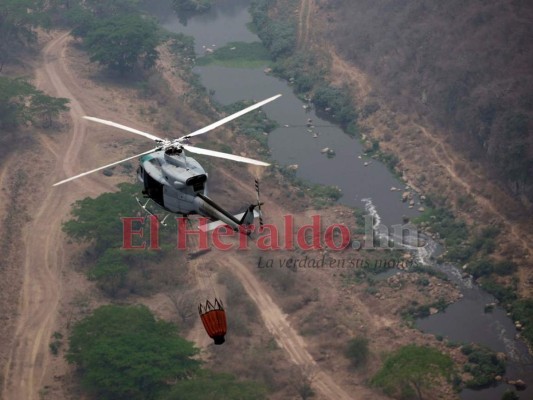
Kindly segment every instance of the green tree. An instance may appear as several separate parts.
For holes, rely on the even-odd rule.
[[[92,242],[86,254],[90,260],[91,267],[87,272],[88,278],[97,282],[99,288],[112,298],[127,293],[121,289],[127,288],[130,292],[144,290],[150,287],[150,274],[147,267],[160,262],[168,253],[168,249],[172,247],[175,240],[175,228],[167,227],[160,225],[158,231],[161,246],[161,250],[149,249],[151,244],[150,227],[153,222],[146,216],[144,225],[139,221],[132,223],[132,230],[143,230],[144,237],[137,235],[132,236],[131,241],[133,246],[139,246],[145,241],[146,250],[123,249],[123,217],[130,217],[138,215],[139,208],[134,198],[141,188],[133,184],[123,183],[119,185],[120,191],[112,193],[105,193],[95,198],[86,198],[75,203],[71,212],[72,218],[63,225],[63,231],[71,238],[78,242]],[[140,272],[140,278],[131,280],[132,272]]]
[[[12,79],[5,77],[0,77],[0,127],[3,130],[8,130],[13,129],[29,121],[30,117],[25,105],[27,97],[32,94],[34,89],[32,85],[20,78]]]
[[[0,72],[5,63],[10,61],[14,58],[14,54],[23,46],[27,45],[35,41],[36,35],[33,28],[45,22],[45,18],[42,12],[44,2],[37,0],[0,0]]]
[[[347,347],[345,354],[350,360],[353,366],[357,368],[365,365],[368,359],[369,353],[368,343],[368,339],[363,337],[357,337],[350,340]]]
[[[401,348],[387,357],[382,367],[375,376],[371,380],[372,385],[381,388],[389,395],[402,394],[406,395],[415,394],[419,400],[423,400],[422,391],[425,388],[429,388],[436,384],[439,379],[444,378],[450,379],[453,369],[453,361],[449,356],[442,354],[439,350],[428,347],[412,345],[408,345]]]
[[[61,112],[65,112],[69,110],[68,104],[71,100],[64,98],[55,98],[44,94],[43,92],[38,91],[31,97],[30,112],[33,117],[39,117],[42,121],[43,127],[47,128],[52,125],[53,118],[57,117]]]
[[[262,42],[269,50],[272,56],[275,60],[292,54],[296,41],[296,30],[293,21],[289,19],[269,19],[269,13],[275,2],[268,0],[254,0],[251,5],[251,13],[254,25]]]
[[[153,20],[136,14],[130,14],[106,19],[98,21],[92,26],[85,39],[85,43],[91,60],[123,74],[130,72],[140,63],[145,70],[154,66],[158,56],[156,48],[160,42],[157,23]]]
[[[89,279],[97,281],[101,289],[107,294],[112,297],[115,297],[119,289],[124,286],[129,269],[125,261],[125,257],[119,249],[111,248],[105,251],[102,257],[99,258],[95,266],[89,271],[88,275]]]
[[[63,230],[72,238],[80,242],[85,241],[93,241],[95,250],[98,256],[102,255],[107,248],[118,248],[122,246],[123,232],[121,217],[127,217],[135,215],[138,208],[133,196],[138,193],[139,189],[137,185],[124,183],[117,186],[121,189],[115,193],[105,193],[95,198],[87,198],[75,202],[71,213],[74,218],[66,222],[63,226]]]
[[[188,378],[198,371],[199,362],[191,358],[198,352],[191,343],[179,337],[175,325],[162,321],[158,321],[145,306],[123,306],[107,305],[99,308],[91,315],[76,324],[69,339],[69,347],[66,357],[69,362],[76,364],[80,372],[83,386],[100,399],[131,399],[154,399],[169,386],[169,382]]]
[[[21,125],[31,122],[35,122],[35,118],[41,118],[46,126],[51,124],[52,118],[67,110],[69,100],[64,98],[56,98],[46,95],[22,78],[14,78],[0,77],[0,127],[4,130],[11,130],[16,128]]]

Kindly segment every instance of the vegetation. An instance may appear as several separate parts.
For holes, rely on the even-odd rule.
[[[437,309],[439,311],[443,311],[447,308],[448,304],[444,298],[440,298],[435,301],[431,303],[427,304],[420,304],[414,300],[411,303],[406,309],[402,311],[402,317],[408,321],[413,321],[419,318],[424,318],[430,316],[430,309],[433,308]]]
[[[91,266],[87,272],[88,278],[96,281],[101,289],[111,297],[115,297],[119,294],[121,289],[136,292],[148,289],[152,278],[146,263],[160,262],[167,254],[166,249],[174,243],[175,237],[172,236],[171,229],[160,225],[159,234],[161,249],[148,251],[131,249],[123,249],[123,223],[121,217],[135,216],[139,207],[133,198],[138,191],[138,186],[131,184],[120,184],[118,193],[105,193],[94,199],[86,198],[75,203],[72,210],[73,218],[64,224],[63,229],[71,238],[79,242],[91,242],[91,246],[87,256],[91,259]],[[132,245],[139,246],[144,242],[147,249],[151,244],[149,234],[142,239],[136,236],[132,238]],[[135,230],[143,228],[149,232],[148,222],[145,227],[139,223],[131,227]],[[159,266],[158,274],[162,273],[163,267]],[[137,279],[133,279],[137,274],[142,275]]]
[[[29,123],[35,123],[40,119],[44,127],[50,127],[53,118],[58,116],[62,112],[68,111],[68,105],[69,100],[64,98],[56,98],[46,95],[25,80],[20,78],[13,79],[0,76],[0,129],[4,131],[13,130],[22,125]]]
[[[519,299],[518,294],[518,279],[514,276],[508,283],[495,276],[506,276],[511,274],[516,271],[517,267],[515,263],[507,260],[494,261],[490,259],[486,258],[470,262],[467,266],[467,270],[480,283],[484,290],[493,295],[500,304],[512,314],[513,320],[520,321],[522,328],[522,336],[529,344],[533,343],[533,302],[529,299]]]
[[[56,0],[51,1],[47,10],[55,25],[64,26],[72,29],[72,35],[79,37],[85,37],[89,33],[96,22],[117,17],[136,14],[140,13],[140,0],[111,0],[107,1],[95,0]]]
[[[140,63],[145,70],[154,66],[158,56],[156,48],[160,41],[158,33],[158,26],[155,21],[134,14],[111,18],[95,22],[85,38],[85,44],[91,60],[118,72],[122,75],[131,71]]]
[[[517,299],[515,282],[510,287],[496,281],[492,275],[505,276],[513,274],[518,269],[517,264],[509,260],[494,260],[489,257],[495,247],[495,237],[499,232],[499,228],[495,226],[486,228],[469,236],[465,222],[457,220],[451,212],[443,208],[430,206],[422,215],[414,221],[437,233],[443,239],[447,249],[444,258],[454,262],[466,263],[466,271],[472,275],[474,279],[479,279],[484,289],[495,296],[499,302],[508,307]],[[434,204],[429,200],[430,205]]]
[[[369,341],[366,337],[357,337],[350,340],[346,349],[345,354],[350,360],[352,364],[355,368],[359,368],[364,366],[367,363],[369,355],[370,354],[368,345]]]
[[[504,276],[513,274],[517,270],[517,266],[514,262],[506,260],[496,261],[487,258],[483,258],[470,262],[467,267],[468,272],[476,279],[481,277],[485,277],[489,276],[494,273],[500,276]]]
[[[21,49],[33,44],[36,40],[36,35],[34,28],[41,25],[46,25],[47,21],[46,17],[43,13],[44,7],[44,2],[36,0],[0,0],[0,72],[5,64],[16,61],[17,56]]]
[[[72,28],[72,34],[83,39],[87,51],[91,57],[91,61],[96,62],[123,75],[132,71],[138,67],[149,69],[154,66],[158,56],[156,48],[161,41],[162,36],[156,22],[141,13],[138,0],[113,0],[104,2],[99,0],[72,0],[65,2],[56,2],[52,4],[49,12],[57,22]]]
[[[259,148],[259,152],[264,156],[268,156],[268,134],[278,127],[278,124],[274,121],[268,118],[265,112],[261,109],[246,114],[233,121],[233,123],[237,128],[238,132],[245,134],[245,135],[258,141],[260,145]],[[222,107],[222,110],[229,115],[250,106],[252,102],[241,101]]]
[[[303,379],[297,383],[296,384],[296,389],[298,393],[298,394],[302,400],[306,400],[311,398],[315,396],[316,393],[311,385],[311,379],[308,377],[303,377]]]
[[[69,339],[69,347],[66,357],[69,362],[77,365],[83,387],[99,399],[143,399],[166,400],[193,399],[264,399],[266,394],[265,388],[254,382],[239,382],[232,375],[215,373],[200,368],[200,362],[194,358],[198,351],[191,343],[180,337],[174,325],[156,318],[145,306],[125,306],[107,305],[97,309],[89,316],[75,324]]]
[[[174,8],[178,14],[185,12],[202,12],[208,10],[212,6],[213,0],[171,0]]]
[[[245,68],[258,68],[270,62],[270,57],[269,53],[265,48],[262,43],[258,42],[247,43],[243,42],[230,42],[225,46],[218,48],[212,53],[197,59],[197,65],[220,65],[228,67]]]
[[[120,218],[123,216],[135,215],[137,207],[133,197],[138,191],[137,186],[132,184],[120,184],[118,193],[105,193],[95,198],[86,198],[75,202],[71,213],[73,218],[64,224],[63,229],[70,237],[78,241],[92,241],[94,246],[94,250],[99,257],[108,247],[118,247],[122,246],[122,223]]]
[[[156,22],[141,13],[138,0],[113,0],[104,2],[97,0],[80,1],[72,0],[52,2],[48,8],[48,13],[58,22],[74,28],[73,34],[84,39],[92,61],[98,62],[103,65],[122,74],[130,72],[138,65],[147,70],[153,66],[158,56],[155,48],[160,42],[162,37]],[[206,4],[210,1],[188,1],[192,4]]]
[[[468,361],[465,365],[464,370],[472,375],[472,379],[466,382],[466,387],[474,389],[479,389],[494,384],[496,375],[502,376],[505,372],[505,362],[497,357],[495,353],[487,347],[479,346],[466,345],[461,347],[461,352],[468,357]]]
[[[472,251],[467,244],[468,234],[468,230],[465,222],[457,219],[451,211],[443,207],[431,207],[431,201],[427,208],[419,217],[414,220],[415,223],[428,227],[433,232],[437,233],[440,239],[443,239],[447,249],[447,257],[450,261],[461,262],[467,261],[472,254]]]
[[[381,82],[388,83],[380,89],[401,109],[422,105],[424,114],[431,107],[430,115],[447,128],[456,129],[456,141],[462,149],[471,149],[469,156],[486,159],[488,163],[497,166],[500,174],[515,193],[525,193],[533,199],[533,160],[531,156],[529,136],[533,103],[529,94],[532,80],[530,71],[521,67],[513,79],[516,84],[521,79],[528,83],[516,91],[502,91],[508,78],[507,68],[495,67],[488,73],[473,72],[471,66],[475,64],[474,70],[480,69],[479,54],[491,66],[508,59],[509,46],[497,46],[507,42],[501,38],[507,34],[503,20],[513,21],[527,7],[525,3],[518,3],[506,9],[502,17],[496,9],[496,5],[474,0],[465,15],[466,3],[428,5],[415,0],[408,1],[401,11],[389,0],[354,2],[342,0],[340,2],[326,1],[321,5],[330,15],[333,31],[331,36],[344,54],[377,75]],[[333,87],[324,81],[326,61],[319,60],[316,53],[292,51],[287,41],[287,31],[274,24],[275,16],[283,15],[278,21],[295,26],[297,22],[289,17],[296,4],[289,0],[275,5],[270,0],[255,0],[251,7],[254,25],[276,62],[273,67],[274,73],[288,80],[302,99],[312,100],[315,106],[351,134],[357,133],[357,112],[345,88]],[[517,265],[509,260],[493,260],[490,256],[495,250],[499,227],[493,226],[472,233],[463,221],[459,220],[439,202],[438,206],[428,199],[427,209],[417,222],[428,227],[442,239],[446,246],[445,260],[468,264],[468,270],[475,278],[482,279],[482,285],[511,311],[517,299],[515,281],[510,285],[497,282],[492,275],[507,276],[516,271]],[[381,154],[377,141],[370,150],[393,169],[399,160],[393,155]],[[435,37],[430,21],[448,21],[444,36]],[[435,72],[444,78],[436,87],[431,85],[431,100],[424,85]],[[529,28],[522,21],[514,34],[522,38],[518,47],[530,46],[524,39]],[[478,31],[491,32],[492,27],[496,27],[496,35],[488,41],[479,42]],[[376,102],[367,105],[360,111],[366,117],[380,109]],[[526,325],[522,335],[533,344],[533,327]],[[426,315],[429,307],[421,306],[410,309],[415,315]],[[470,47],[460,48],[455,45],[457,41],[471,42]],[[517,66],[525,60],[523,51],[520,57],[514,59],[513,65]],[[389,58],[390,50],[399,48],[406,50]],[[294,171],[282,170],[285,176],[294,179]],[[406,90],[414,101],[407,105],[405,101]],[[463,53],[452,62],[448,54]],[[497,85],[489,78],[490,74],[499,76]],[[387,19],[387,24],[376,25],[375,20]],[[376,65],[376,60],[387,59],[385,64]],[[472,32],[472,36],[463,36],[462,30]],[[442,42],[442,47],[434,48],[435,41]],[[399,33],[389,27],[392,20]],[[450,37],[458,34],[462,37],[450,41]],[[495,102],[494,98],[504,99],[503,103]],[[458,65],[443,67],[456,61]],[[286,44],[276,48],[273,43]],[[491,92],[495,95],[486,97],[486,92]],[[272,49],[284,49],[278,53]]]
[[[193,345],[178,336],[176,329],[172,324],[157,320],[145,306],[101,306],[90,316],[74,325],[69,341],[67,360],[76,364],[81,374],[83,386],[100,399],[138,399],[155,398],[173,380],[183,380],[193,375],[199,369],[199,362],[191,358],[198,352]]]
[[[272,6],[273,2],[269,0],[254,0],[251,5],[251,12],[254,26],[260,39],[270,52],[274,60],[288,56],[292,53],[296,43],[296,31],[294,21],[291,19],[292,13],[288,12],[279,14],[279,18],[273,19],[269,19],[269,8]]]
[[[278,169],[282,176],[289,180],[292,186],[296,186],[310,195],[312,199],[314,207],[318,209],[325,207],[334,203],[342,197],[342,192],[338,187],[334,186],[315,184],[310,183],[300,178],[296,177],[296,173],[294,170],[280,166]]]
[[[354,136],[358,133],[357,128],[357,120],[358,116],[354,106],[347,88],[340,88],[327,85],[319,85],[314,91],[312,102],[318,109],[328,113],[330,118],[335,122],[339,123],[342,128],[349,134]]]
[[[448,281],[449,279],[447,275],[443,272],[436,268],[428,266],[420,265],[417,264],[412,266],[409,269],[410,272],[414,272],[426,274],[430,276],[434,276],[443,281]]]
[[[396,351],[387,357],[382,367],[375,376],[371,380],[372,385],[380,388],[384,390],[386,394],[393,396],[400,395],[404,397],[411,397],[416,396],[417,399],[422,400],[424,390],[429,389],[435,385],[442,379],[450,379],[453,372],[453,362],[450,357],[433,348],[413,345],[407,345]]]
[[[533,342],[533,299],[522,299],[516,301],[512,304],[510,308],[512,315],[514,321],[520,321],[523,328],[522,335],[531,345]]]
[[[519,396],[517,395],[515,391],[507,389],[502,396],[501,400],[519,400]]]
[[[399,172],[395,169],[399,162],[399,158],[395,154],[382,152],[380,148],[379,141],[375,140],[363,141],[363,145],[366,147],[365,154],[366,156],[378,159],[386,165],[392,173],[399,177],[400,177]],[[366,145],[370,142],[370,146]],[[364,116],[364,109],[363,114]]]
[[[63,343],[62,342],[63,335],[59,332],[58,333],[57,331],[53,333],[52,338],[53,340],[49,345],[50,350],[53,355],[58,355],[60,349]]]
[[[516,1],[501,9],[499,3],[474,0],[466,2],[458,0],[430,4],[417,0],[408,0],[400,5],[392,0],[333,1],[323,1],[323,11],[327,13],[330,22],[328,35],[342,54],[372,76],[378,84],[376,88],[395,107],[411,113],[424,113],[434,123],[451,132],[456,149],[482,162],[500,179],[500,183],[518,195],[525,193],[529,200],[533,199],[533,153],[531,149],[531,132],[533,109],[532,93],[533,81],[529,58],[533,44],[529,39],[533,30],[524,15],[531,15],[532,8],[529,2]],[[442,27],[436,31],[435,26]]]
[[[236,399],[243,400],[261,400],[266,399],[266,389],[255,382],[238,382],[235,377],[229,374],[215,373],[208,371],[203,371],[191,380],[183,380],[179,381],[171,388],[170,392],[161,397],[161,400],[232,400]]]

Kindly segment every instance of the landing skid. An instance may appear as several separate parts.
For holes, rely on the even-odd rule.
[[[148,208],[148,204],[150,203],[151,199],[149,199],[143,204],[138,197],[135,197],[140,207],[151,216],[155,217],[161,225],[166,226],[165,220],[169,217],[170,214],[166,214],[163,219],[160,219],[160,217]]]

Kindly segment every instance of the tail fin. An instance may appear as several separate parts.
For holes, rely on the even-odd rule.
[[[260,212],[256,211],[255,209],[256,207],[260,207],[263,203],[257,203],[259,204],[254,204],[250,205],[244,214],[242,214],[242,217],[239,223],[240,225],[245,226],[251,225],[256,217],[259,217],[262,225]]]
[[[247,210],[243,213],[238,214],[233,216],[235,218],[239,221],[239,225],[246,227],[252,224],[254,219],[261,215],[255,210],[256,204],[249,206]],[[199,226],[199,229],[204,232],[207,232],[215,229],[219,226],[224,225],[228,225],[226,222],[219,220],[212,222]]]

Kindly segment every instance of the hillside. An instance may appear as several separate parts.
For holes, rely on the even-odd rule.
[[[532,132],[533,94],[533,29],[532,24],[533,4],[521,0],[507,2],[478,0],[437,2],[430,3],[419,0],[395,1],[391,0],[323,0],[315,3],[327,19],[326,36],[344,58],[356,65],[369,76],[374,90],[399,112],[421,114],[449,137],[453,147],[468,159],[480,162],[499,185],[528,206],[533,199],[533,136]]]

